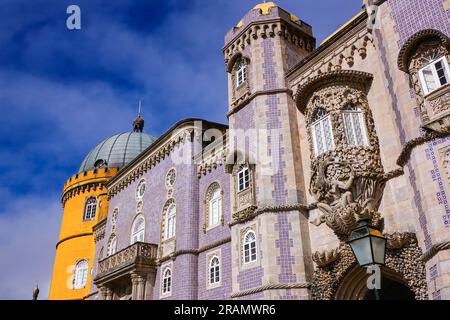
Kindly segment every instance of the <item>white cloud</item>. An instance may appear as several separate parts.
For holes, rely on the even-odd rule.
[[[0,212],[0,299],[31,299],[33,289],[37,283],[40,288],[39,299],[47,299],[48,295],[55,252],[55,246],[58,236],[62,210],[57,195],[51,198],[29,197],[16,199]]]

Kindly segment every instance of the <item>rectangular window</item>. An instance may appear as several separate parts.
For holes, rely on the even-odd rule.
[[[241,169],[238,174],[238,192],[242,191],[248,188],[249,186],[249,171],[247,167],[246,167],[242,169]]]
[[[331,123],[330,118],[331,117],[327,116],[313,124],[313,139],[315,150],[316,156],[317,156],[327,151],[334,149],[334,140],[332,134]]]
[[[241,63],[238,68],[236,72],[236,87],[238,87],[242,85],[245,82],[246,78],[246,70],[245,63]]]
[[[419,71],[419,77],[421,81],[423,90],[426,95],[436,90],[450,82],[450,73],[448,65],[444,56],[436,61],[433,62]]]
[[[210,205],[210,215],[209,220],[210,218],[209,224],[210,226],[214,226],[218,224],[219,224],[220,208],[220,198],[216,199],[211,200]]]

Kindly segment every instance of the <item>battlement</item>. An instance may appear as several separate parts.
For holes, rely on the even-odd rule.
[[[308,24],[279,6],[272,2],[266,2],[268,3],[263,3],[256,6],[245,15],[237,24],[237,25],[227,32],[225,36],[225,47],[231,42],[243,32],[244,32],[249,25],[256,22],[261,22],[273,20],[282,20],[304,32],[306,35],[313,36],[312,31],[312,27]]]
[[[99,169],[94,169],[78,173],[70,177],[64,184],[63,193],[66,193],[68,190],[85,184],[97,182],[110,178],[116,174],[118,170],[117,168],[97,168]]]

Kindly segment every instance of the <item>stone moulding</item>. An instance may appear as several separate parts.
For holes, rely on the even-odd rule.
[[[450,241],[445,241],[443,242],[442,242],[432,245],[433,246],[420,257],[421,261],[426,262],[430,260],[432,258],[440,251],[446,250],[450,249]]]
[[[313,94],[315,92],[320,88],[328,86],[333,86],[340,84],[348,85],[353,83],[362,84],[366,85],[366,90],[368,89],[371,83],[373,78],[372,74],[360,71],[352,70],[341,70],[339,71],[332,71],[321,74],[311,78],[297,88],[294,98],[300,111],[304,113],[306,109],[308,101]]]
[[[245,296],[270,290],[294,289],[305,289],[309,288],[310,284],[308,283],[270,283],[265,285],[254,288],[241,291],[230,294],[230,298],[236,298]]]
[[[415,235],[410,232],[405,234],[401,234],[385,235],[388,239],[388,245],[386,251],[386,262],[385,267],[401,276],[402,280],[410,289],[415,294],[415,298],[419,300],[424,300],[428,299],[425,266],[424,262],[420,260],[422,252],[417,242]],[[320,266],[315,270],[311,284],[311,298],[317,300],[327,300],[336,299],[336,294],[339,288],[343,285],[358,285],[356,284],[344,284],[343,280],[357,265],[352,251],[349,245],[342,241],[339,250],[339,257],[334,261],[323,266]],[[394,248],[400,245],[400,248]]]
[[[261,90],[253,93],[240,100],[233,105],[233,109],[227,113],[227,118],[230,118],[230,116],[236,113],[242,109],[252,100],[256,97],[262,95],[271,95],[285,93],[289,95],[292,95],[292,90],[284,88],[278,88],[280,89]]]
[[[198,248],[187,249],[183,249],[176,251],[169,255],[161,258],[157,261],[157,264],[160,265],[165,262],[169,260],[175,260],[177,256],[187,254],[198,255],[201,253],[209,250],[224,244],[231,242],[231,237],[227,237],[202,247]]]
[[[258,208],[257,206],[252,206],[234,214],[233,217],[233,221],[228,224],[231,227],[235,225],[244,223],[250,221],[260,214],[269,213],[269,212],[273,213],[280,212],[293,211],[297,210],[306,213],[310,210],[315,209],[314,204],[307,206],[309,205],[298,203],[296,204],[287,204],[275,206],[267,206]]]
[[[397,65],[400,70],[408,73],[409,63],[411,56],[420,44],[424,41],[431,39],[437,39],[441,45],[448,48],[450,45],[450,39],[446,35],[439,31],[434,29],[426,29],[418,32],[411,36],[405,43],[402,47],[399,53],[397,60]]]

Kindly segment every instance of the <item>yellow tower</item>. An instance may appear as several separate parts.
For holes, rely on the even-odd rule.
[[[157,139],[143,132],[143,120],[139,115],[133,122],[134,130],[109,137],[97,145],[86,157],[82,163],[78,173],[67,180],[63,188],[62,199],[63,211],[59,237],[57,244],[52,278],[49,295],[49,299],[84,299],[89,298],[95,249],[93,226],[107,218],[108,208],[108,202],[106,184],[109,179],[116,174],[117,170],[129,162]]]

